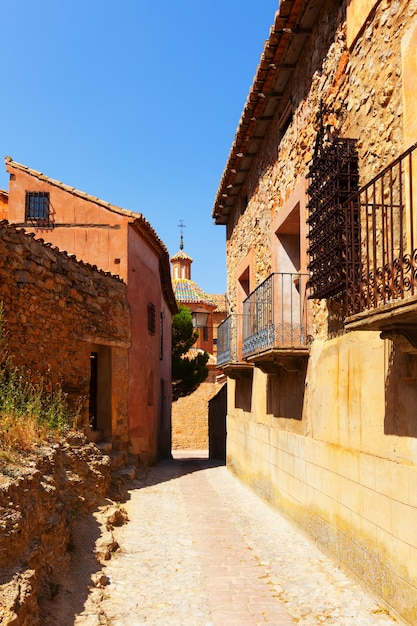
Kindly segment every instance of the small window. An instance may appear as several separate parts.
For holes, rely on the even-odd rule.
[[[26,192],[25,215],[25,221],[34,221],[38,222],[40,221],[44,222],[49,220],[49,192]]]
[[[163,360],[164,354],[164,314],[162,311],[160,314],[160,344],[159,348],[160,348],[159,352],[159,356],[160,360]]]
[[[154,335],[156,330],[156,309],[154,304],[150,303],[148,305],[148,330],[151,335]]]
[[[208,340],[208,328],[209,327],[205,326],[203,328],[203,341],[207,342]]]

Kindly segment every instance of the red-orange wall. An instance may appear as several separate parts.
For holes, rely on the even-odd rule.
[[[133,219],[125,215],[120,215],[97,204],[86,198],[80,197],[44,180],[39,180],[28,172],[14,168],[10,163],[5,166],[11,174],[9,185],[9,222],[16,224],[25,224],[25,191],[44,191],[50,193],[51,216],[51,227],[36,229],[26,224],[25,229],[29,232],[36,232],[36,236],[54,244],[61,250],[76,255],[77,259],[87,261],[126,280],[127,276],[127,223]]]
[[[159,454],[163,456],[170,453],[171,379],[171,313],[164,299],[161,283],[158,253],[139,231],[132,224],[136,215],[103,206],[88,197],[80,197],[68,189],[47,180],[40,180],[29,170],[22,170],[9,162],[5,165],[11,176],[9,191],[9,223],[22,224],[27,231],[69,253],[103,270],[119,276],[127,283],[127,296],[131,312],[132,343],[129,353],[129,425],[131,451],[142,456],[146,462],[155,462]],[[51,217],[51,227],[36,228],[25,222],[25,191],[48,191],[50,195]],[[148,305],[151,301],[156,306],[156,327],[155,336],[148,332]],[[160,313],[164,315],[163,359],[160,360]]]
[[[8,218],[8,196],[7,192],[0,190],[0,220],[7,220]]]
[[[156,450],[157,444],[158,424],[164,413],[170,429],[171,381],[171,315],[162,295],[159,276],[159,260],[152,249],[138,236],[133,227],[129,227],[128,237],[129,257],[127,292],[130,305],[135,314],[132,318],[132,344],[130,352],[130,427],[132,450],[143,454],[145,450]],[[155,334],[151,334],[148,329],[148,306],[151,302],[155,307]],[[160,334],[163,330],[163,360],[160,359]],[[163,316],[163,323],[161,326],[161,312]],[[164,393],[165,399],[161,397],[159,393]],[[161,392],[162,385],[166,391]]]

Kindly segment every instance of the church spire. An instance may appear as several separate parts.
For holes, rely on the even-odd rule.
[[[180,229],[180,250],[183,250],[184,246],[183,241],[183,229],[187,226],[183,223],[185,222],[181,219],[180,218],[180,223],[178,226]]]

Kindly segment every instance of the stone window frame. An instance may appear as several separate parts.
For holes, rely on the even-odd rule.
[[[303,176],[296,184],[293,191],[288,199],[279,210],[272,222],[271,237],[272,263],[272,272],[279,272],[288,271],[288,267],[282,267],[281,261],[277,252],[277,242],[282,235],[288,234],[288,225],[292,220],[295,226],[294,218],[298,211],[297,228],[297,233],[293,234],[298,236],[299,258],[299,267],[294,266],[293,272],[297,272],[306,273],[308,263],[307,240],[307,181]]]

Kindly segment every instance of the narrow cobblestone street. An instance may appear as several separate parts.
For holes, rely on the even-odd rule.
[[[102,568],[108,582],[98,597],[98,589],[93,589],[72,623],[85,626],[104,624],[116,626],[239,626],[265,624],[276,626],[334,624],[341,626],[391,626],[395,621],[377,601],[349,578],[300,531],[243,485],[223,466],[203,458],[179,458],[160,464],[132,483],[124,506],[130,519],[125,525],[114,529],[114,536],[121,548]]]

